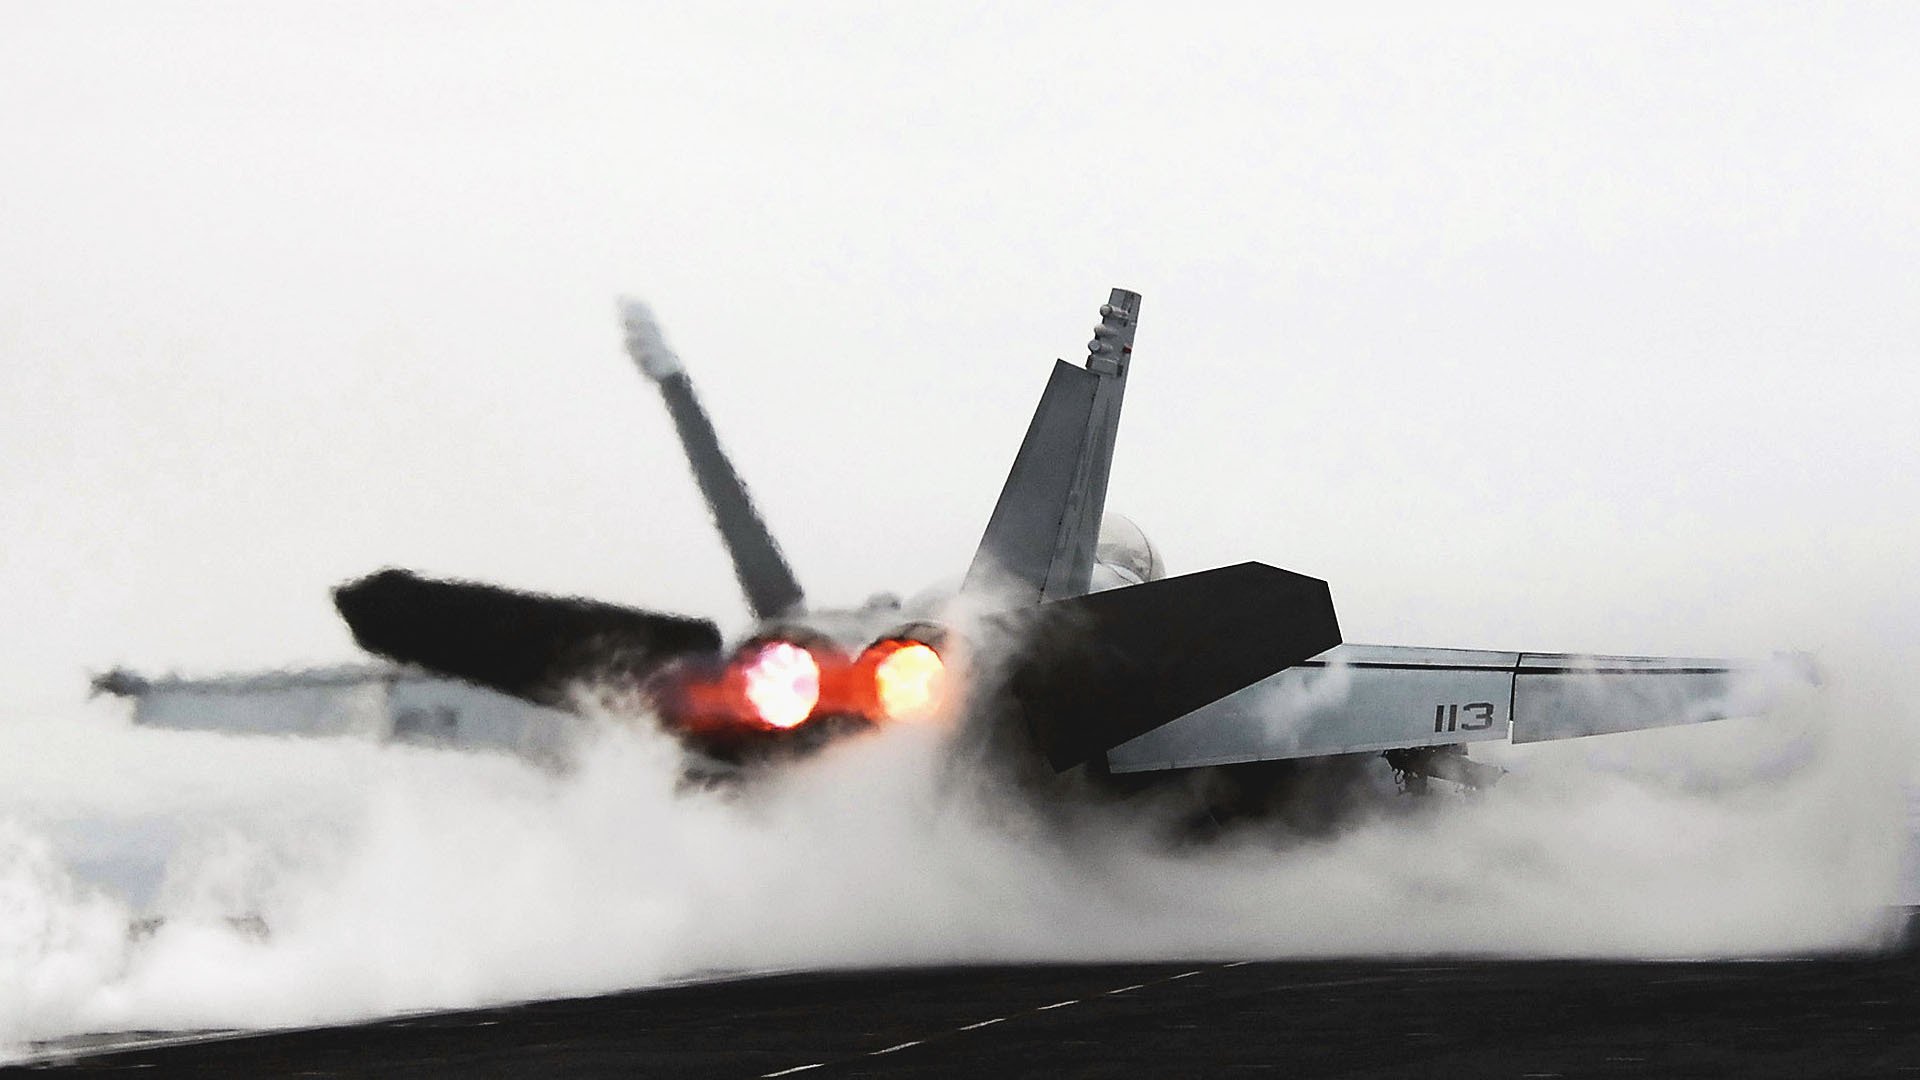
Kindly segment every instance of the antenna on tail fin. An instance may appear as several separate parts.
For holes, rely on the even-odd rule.
[[[768,528],[756,510],[745,487],[719,443],[717,433],[693,391],[691,381],[678,358],[667,345],[650,308],[638,300],[622,298],[620,306],[627,350],[642,372],[659,387],[699,487],[726,546],[753,615],[759,620],[791,614],[803,608],[804,594]]]
[[[1102,308],[1083,368],[1057,360],[962,587],[968,591],[982,591],[1009,602],[1029,604],[1085,594],[1089,587],[1141,299],[1137,293],[1115,288]]]

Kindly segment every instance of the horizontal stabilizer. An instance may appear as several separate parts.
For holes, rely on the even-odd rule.
[[[722,645],[718,628],[710,621],[644,611],[590,600],[539,595],[471,582],[430,580],[400,569],[387,569],[335,589],[335,605],[362,647],[379,655],[545,705],[566,705],[568,685],[578,681],[609,678],[641,682],[669,660],[686,654],[716,654]]]
[[[1024,711],[1041,750],[1056,770],[1063,770],[1339,644],[1340,635],[1327,583],[1254,561],[1236,565],[1048,603],[999,616],[1027,645],[1010,677],[1011,692]]]

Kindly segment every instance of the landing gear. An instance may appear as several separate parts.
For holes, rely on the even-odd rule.
[[[1429,779],[1450,781],[1470,791],[1492,787],[1506,771],[1498,767],[1469,760],[1465,745],[1454,744],[1444,746],[1407,748],[1384,751],[1382,755],[1393,771],[1394,778],[1403,794],[1422,796],[1430,793]]]

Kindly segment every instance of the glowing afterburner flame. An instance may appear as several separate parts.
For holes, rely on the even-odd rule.
[[[888,653],[874,669],[875,689],[879,704],[886,717],[892,719],[924,714],[938,705],[944,674],[944,662],[936,651],[923,643],[908,642],[899,645]]]
[[[744,667],[746,697],[764,722],[775,728],[790,729],[805,721],[818,703],[820,694],[820,666],[808,650],[791,642],[775,641],[758,648]]]

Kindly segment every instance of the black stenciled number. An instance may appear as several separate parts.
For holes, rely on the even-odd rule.
[[[1495,713],[1494,705],[1486,702],[1474,702],[1463,705],[1455,704],[1444,704],[1436,705],[1434,733],[1487,730],[1492,727]],[[1459,721],[1459,714],[1462,709],[1466,710],[1470,719],[1464,723]]]

